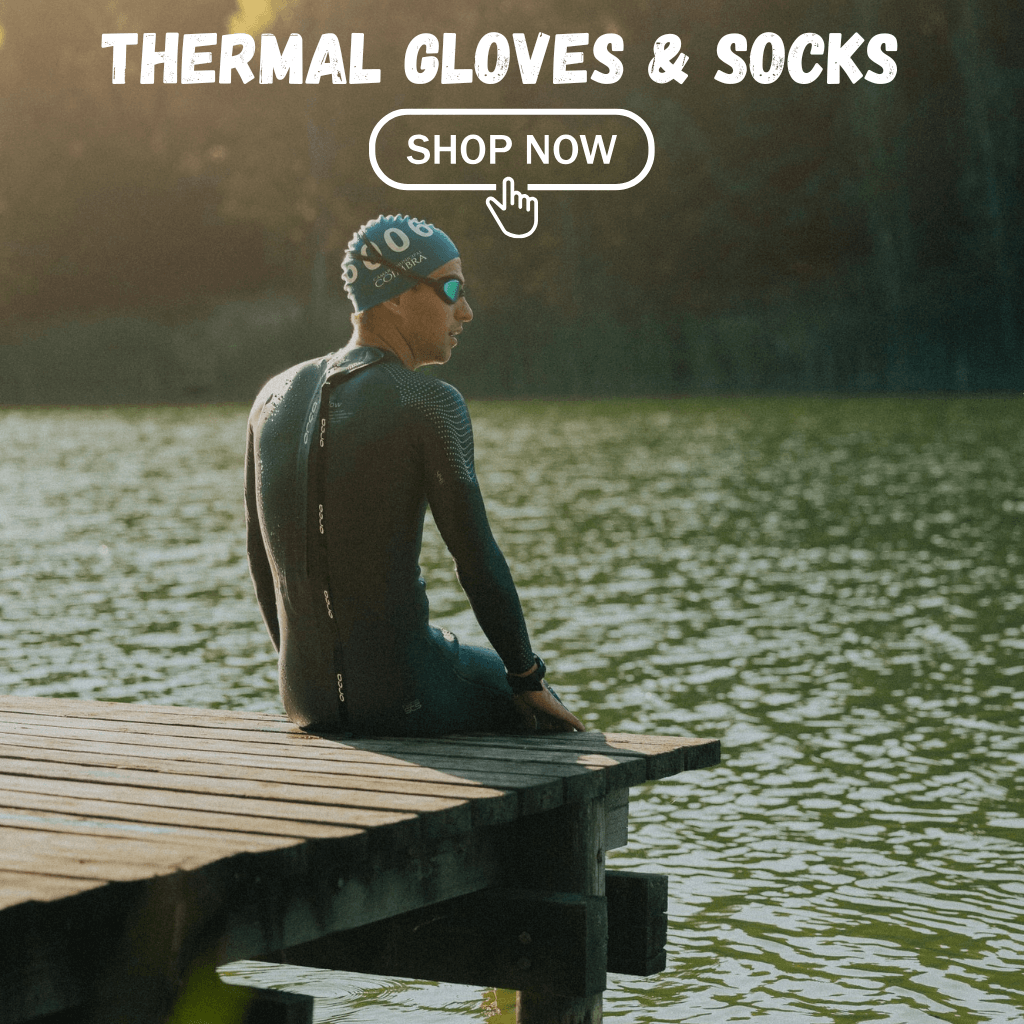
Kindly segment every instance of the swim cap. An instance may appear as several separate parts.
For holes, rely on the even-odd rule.
[[[403,215],[383,215],[362,226],[353,237],[341,265],[345,289],[357,313],[393,298],[417,285],[417,281],[375,261],[373,257],[377,251],[389,262],[423,278],[460,254],[446,233],[426,222]]]

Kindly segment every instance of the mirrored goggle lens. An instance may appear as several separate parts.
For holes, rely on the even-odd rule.
[[[463,283],[457,279],[452,278],[447,280],[442,283],[441,288],[448,301],[453,304],[459,300],[465,293],[465,289]]]

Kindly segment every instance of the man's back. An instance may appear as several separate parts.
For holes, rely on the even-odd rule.
[[[393,354],[363,347],[345,355],[305,364],[272,381],[259,396],[250,419],[250,469],[247,475],[247,503],[250,510],[250,562],[265,565],[262,587],[256,567],[253,574],[265,619],[281,650],[281,690],[289,714],[302,724],[333,725],[337,720],[335,678],[342,674],[350,726],[377,731],[415,700],[419,683],[437,681],[458,671],[458,642],[429,627],[427,598],[418,563],[424,516],[428,501],[480,622],[506,664],[530,665],[532,655],[514,584],[490,531],[474,473],[471,425],[462,397],[446,383],[409,371]],[[310,453],[316,454],[321,435],[318,419],[321,387],[330,374],[333,378],[324,432],[323,501],[311,521],[307,494]],[[311,549],[310,523],[323,527],[329,571],[329,599],[323,595]]]

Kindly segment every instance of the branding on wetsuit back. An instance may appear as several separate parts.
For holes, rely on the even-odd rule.
[[[303,438],[303,443],[308,444],[310,438],[312,426],[317,416],[319,410],[319,406],[313,406],[310,410],[310,412],[306,422]]]

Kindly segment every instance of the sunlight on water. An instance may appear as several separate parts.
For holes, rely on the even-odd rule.
[[[566,699],[594,728],[720,736],[723,765],[633,791],[630,846],[611,855],[612,863],[670,874],[670,970],[652,979],[611,978],[604,1015],[631,1022],[876,1021],[1024,1022],[1024,439],[1016,400],[890,398],[474,404],[478,469],[496,534],[514,570],[534,640]],[[0,545],[0,691],[277,710],[275,668],[245,569],[241,491],[242,409],[0,411]],[[509,1020],[508,993],[241,964],[234,973],[318,994],[318,1021]],[[469,641],[483,641],[436,532],[427,530],[423,562],[435,619]]]

